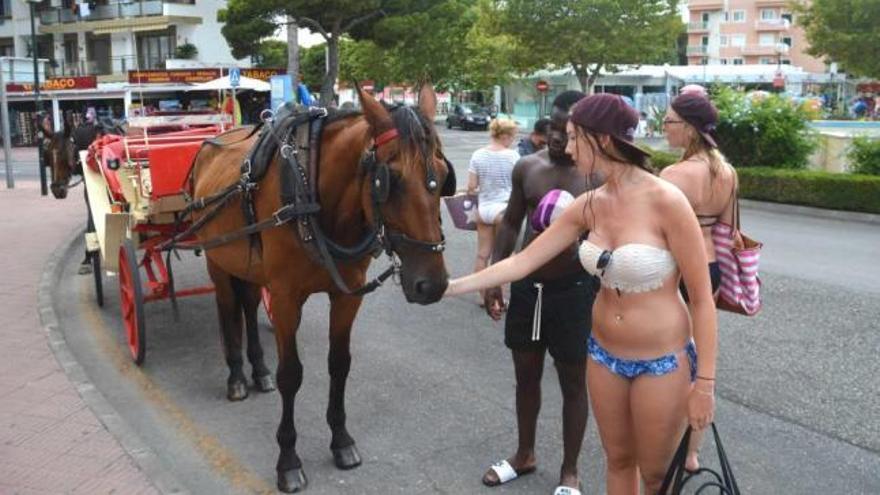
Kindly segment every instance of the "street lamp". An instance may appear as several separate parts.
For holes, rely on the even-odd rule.
[[[37,127],[36,131],[38,154],[38,167],[40,176],[41,190],[41,195],[46,196],[48,193],[46,169],[43,165],[42,140],[42,125],[40,94],[40,85],[38,69],[38,53],[36,37],[35,16],[36,18],[36,5],[41,2],[38,0],[24,0],[29,4],[30,14],[31,40],[31,49],[33,60],[34,80],[33,84],[34,90],[34,96],[35,110],[37,118]]]

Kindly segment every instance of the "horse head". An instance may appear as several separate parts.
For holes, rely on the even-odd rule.
[[[438,301],[447,287],[448,275],[442,254],[445,246],[440,220],[440,196],[455,193],[455,172],[443,155],[433,121],[436,114],[436,98],[432,85],[426,84],[421,87],[418,107],[398,106],[387,108],[359,87],[357,88],[364,116],[368,122],[372,140],[372,146],[363,160],[364,177],[362,195],[363,208],[379,227],[379,237],[387,251],[392,251],[401,259],[400,280],[407,301],[426,304]]]
[[[70,180],[76,169],[77,165],[76,149],[72,139],[72,121],[68,114],[65,118],[64,130],[56,133],[47,121],[41,122],[41,127],[46,139],[44,158],[46,166],[51,170],[51,183],[50,188],[53,195],[56,199],[63,199],[67,197]]]

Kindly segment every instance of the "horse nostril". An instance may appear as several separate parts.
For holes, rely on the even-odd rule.
[[[425,295],[429,293],[431,289],[431,284],[430,279],[424,278],[416,281],[415,286],[416,293],[420,295]]]

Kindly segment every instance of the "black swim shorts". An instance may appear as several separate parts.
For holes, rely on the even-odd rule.
[[[540,337],[538,341],[533,340],[533,321],[539,290],[534,279],[526,278],[511,284],[509,305],[505,323],[505,343],[508,348],[519,351],[542,351],[547,348],[551,356],[557,361],[569,363],[583,361],[587,355],[587,341],[590,334],[592,307],[598,285],[593,277],[584,271],[562,279],[543,282],[542,292]]]

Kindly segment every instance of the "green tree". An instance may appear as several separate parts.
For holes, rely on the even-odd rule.
[[[288,66],[288,43],[277,39],[267,39],[260,42],[257,49],[257,53],[254,56],[256,66],[263,68],[276,68]]]
[[[532,66],[572,66],[584,92],[589,92],[602,71],[614,71],[622,64],[662,63],[675,56],[677,38],[684,28],[678,13],[678,0],[494,0],[494,7],[503,31],[519,40],[520,48],[530,60]]]
[[[846,72],[854,75],[872,77],[880,77],[880,13],[880,2],[873,0],[812,0],[808,2],[800,0],[795,3],[795,9],[798,13],[797,22],[804,27],[807,38],[810,44],[809,53],[815,56],[824,56],[842,65]]]
[[[225,10],[220,13],[219,18],[225,23],[222,32],[233,50],[233,55],[238,57],[256,53],[260,40],[273,35],[280,24],[293,20],[301,27],[305,27],[321,35],[327,43],[329,63],[321,84],[321,98],[325,103],[333,98],[333,88],[338,75],[339,43],[343,35],[370,22],[375,20],[390,11],[394,11],[394,4],[407,3],[400,0],[230,0]]]

